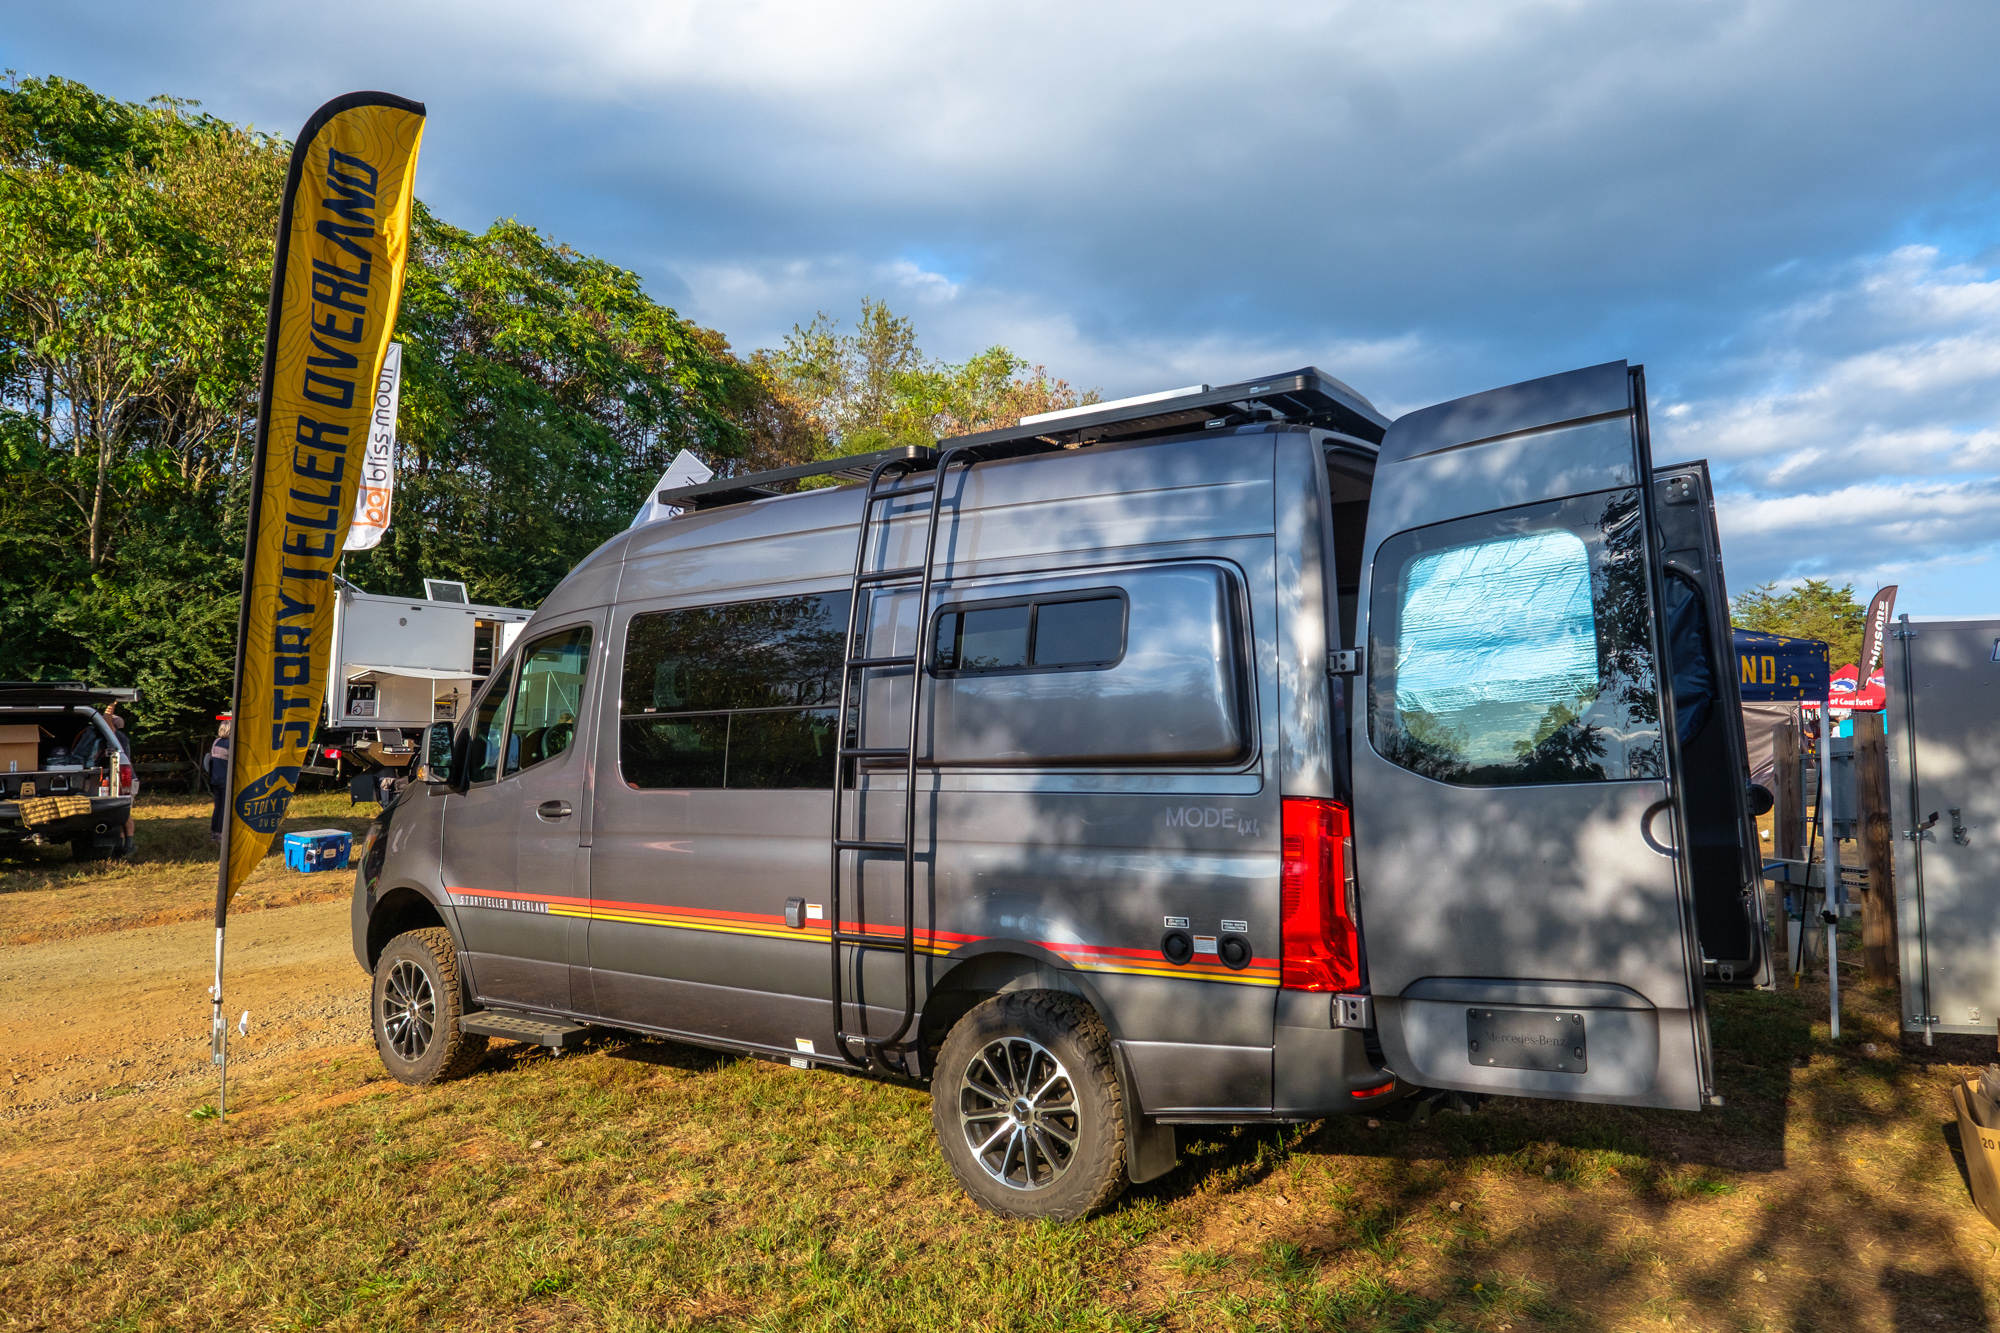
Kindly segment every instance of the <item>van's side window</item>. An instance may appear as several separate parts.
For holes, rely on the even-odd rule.
[[[527,646],[521,656],[508,736],[504,775],[510,775],[565,752],[574,741],[576,720],[581,713],[581,697],[589,656],[591,628],[583,625],[544,636]]]
[[[831,788],[835,770],[834,714],[840,693],[841,640],[846,628],[849,594],[841,592],[634,615],[627,632],[623,674],[619,760],[625,782],[636,788]]]
[[[1621,490],[1502,511],[1405,532],[1382,543],[1374,565],[1370,618],[1369,729],[1375,749],[1392,762],[1440,781],[1472,786],[1603,781],[1657,777],[1663,766],[1638,492]]]
[[[1052,598],[945,608],[935,619],[933,669],[938,674],[1076,668],[1100,668],[1115,665],[1123,654],[1126,629],[1126,600],[1109,589]]]
[[[478,706],[473,718],[468,765],[468,783],[474,784],[493,781],[497,777],[506,717],[505,708],[510,692],[513,667],[511,661],[495,673],[491,684]]]

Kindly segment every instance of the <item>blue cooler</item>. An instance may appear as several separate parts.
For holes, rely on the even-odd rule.
[[[283,840],[286,865],[293,870],[303,872],[346,869],[351,851],[351,834],[343,830],[322,829],[288,833]]]

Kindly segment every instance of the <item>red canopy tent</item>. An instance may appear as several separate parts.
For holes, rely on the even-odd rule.
[[[1880,667],[1873,672],[1865,689],[1857,688],[1859,673],[1857,665],[1850,663],[1832,672],[1829,682],[1829,701],[1834,710],[1881,711],[1886,708],[1886,671]],[[1818,701],[1805,701],[1800,705],[1807,711],[1817,710]]]

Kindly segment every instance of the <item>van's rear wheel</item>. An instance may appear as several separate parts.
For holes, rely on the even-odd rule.
[[[1078,997],[1051,991],[1019,991],[995,997],[973,1008],[951,1030],[932,1073],[933,1122],[944,1156],[963,1188],[984,1208],[1010,1216],[1068,1221],[1083,1217],[1113,1201],[1126,1185],[1123,1110],[1108,1034],[1099,1016]]]
[[[449,931],[439,926],[399,934],[386,946],[377,960],[371,1003],[373,1029],[379,1053],[390,1075],[407,1084],[423,1085],[458,1077],[470,1071],[486,1053],[487,1036],[465,1033],[460,1027],[463,1008],[455,948]]]

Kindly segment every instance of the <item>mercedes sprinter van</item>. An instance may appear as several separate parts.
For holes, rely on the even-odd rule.
[[[1652,463],[1642,370],[1616,361],[1388,419],[1317,369],[1033,419],[1016,428],[661,493],[680,514],[615,536],[551,593],[459,719],[432,727],[415,783],[369,830],[353,900],[353,947],[373,979],[373,1028],[387,1069],[414,1084],[466,1072],[493,1036],[559,1045],[598,1025],[815,1066],[863,1068],[929,1083],[941,1152],[981,1205],[1021,1217],[1077,1218],[1175,1165],[1174,1125],[1290,1121],[1491,1093],[1694,1110],[1715,1101],[1704,999],[1708,987],[1769,983],[1757,846],[1727,623],[1728,606],[1706,466]],[[808,475],[857,483],[780,492]]]

